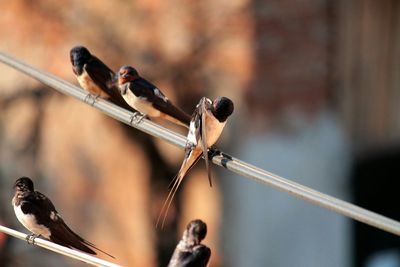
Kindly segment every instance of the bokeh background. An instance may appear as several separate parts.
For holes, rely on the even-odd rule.
[[[218,144],[223,151],[284,177],[400,220],[399,196],[400,130],[400,3],[395,0],[274,0],[192,1],[172,0],[100,1],[0,0],[0,50],[76,84],[69,60],[69,50],[76,45],[84,45],[113,69],[128,64],[135,66],[143,76],[158,85],[168,97],[190,114],[203,95],[213,98],[223,95],[234,100],[235,110]],[[202,161],[187,176],[171,209],[164,229],[155,229],[155,222],[167,193],[167,185],[179,168],[184,151],[123,125],[81,102],[61,94],[0,63],[0,213],[0,223],[26,232],[15,218],[11,205],[13,183],[21,175],[32,177],[38,190],[48,195],[71,228],[116,257],[116,262],[126,266],[165,266],[185,226],[191,219],[199,218],[207,222],[209,231],[204,243],[213,249],[210,266],[308,266],[389,266],[400,266],[400,241],[397,237],[355,222],[214,166],[214,187],[209,188]],[[0,266],[82,266],[83,264],[0,234]]]

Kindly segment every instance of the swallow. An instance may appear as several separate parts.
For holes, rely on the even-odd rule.
[[[69,228],[61,217],[48,197],[38,191],[34,191],[34,185],[31,179],[27,177],[22,177],[17,179],[14,185],[15,194],[12,200],[12,205],[17,218],[21,224],[31,232],[34,233],[27,238],[33,237],[33,241],[37,236],[41,236],[53,242],[66,247],[76,249],[87,253],[96,255],[97,254],[93,249],[101,252],[113,258],[113,256],[101,250],[91,243],[87,241],[74,232]]]
[[[135,112],[125,101],[120,94],[115,79],[115,73],[105,64],[99,59],[88,51],[88,49],[82,46],[75,46],[70,51],[70,60],[72,65],[72,69],[81,87],[88,92],[98,97],[108,100],[121,107],[129,110]]]
[[[228,98],[224,97],[220,97],[212,101],[204,96],[197,106],[192,116],[186,141],[184,159],[182,164],[178,173],[172,181],[170,185],[170,191],[164,204],[156,225],[158,225],[161,215],[165,209],[164,219],[162,225],[164,225],[165,219],[175,194],[188,171],[194,166],[203,154],[205,160],[210,186],[212,186],[211,171],[208,160],[208,148],[214,145],[220,136],[228,118],[233,113],[234,107],[233,102]]]
[[[193,220],[187,225],[186,229],[183,234],[182,238],[176,247],[168,265],[168,267],[204,267],[208,264],[211,254],[211,250],[206,246],[200,243],[205,237],[207,233],[207,225],[203,221],[199,220]]]
[[[132,107],[142,113],[151,117],[160,117],[188,128],[190,123],[191,117],[183,111],[172,104],[170,100],[162,93],[160,89],[139,75],[136,69],[130,66],[124,66],[120,68],[118,75],[118,86],[121,94],[125,101]]]

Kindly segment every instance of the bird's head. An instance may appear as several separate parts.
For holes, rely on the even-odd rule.
[[[126,93],[126,89],[123,85],[127,83],[136,79],[139,75],[136,69],[130,66],[124,66],[122,67],[121,67],[118,73],[118,84],[121,91],[121,94],[125,94]]]
[[[70,51],[70,59],[72,66],[73,71],[76,75],[80,75],[82,74],[84,65],[90,60],[92,56],[88,49],[82,46],[75,46],[77,47],[73,47]]]
[[[225,122],[228,117],[233,113],[234,109],[234,105],[232,101],[229,98],[225,97],[219,97],[213,101],[212,108],[212,112],[215,117],[221,122]]]
[[[188,243],[192,243],[194,245],[198,245],[205,237],[207,233],[207,225],[201,220],[197,219],[192,221],[188,224],[184,233],[183,237]]]
[[[136,69],[130,66],[125,66],[121,67],[118,73],[118,76],[119,84],[123,84],[127,82],[131,81],[137,78],[139,75]]]
[[[18,179],[17,179],[15,183],[14,182],[14,187],[13,187],[15,191],[24,192],[30,192],[34,190],[34,185],[31,179],[27,177],[22,177]]]

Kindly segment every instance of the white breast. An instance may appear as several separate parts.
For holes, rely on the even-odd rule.
[[[131,106],[138,111],[151,117],[159,117],[160,115],[160,111],[159,111],[153,107],[151,103],[146,100],[136,96],[128,89],[126,93],[126,94],[123,95],[124,100]]]
[[[97,95],[103,98],[108,98],[109,96],[109,95],[99,88],[92,80],[89,76],[85,70],[80,76],[77,76],[78,81],[82,88],[83,88],[90,93]]]
[[[206,114],[206,119],[205,123],[206,123],[207,146],[209,147],[215,144],[220,136],[225,125],[226,121],[221,123],[210,113],[212,112],[207,111]]]
[[[46,238],[50,238],[51,233],[50,233],[49,229],[42,225],[37,224],[35,217],[31,215],[24,214],[22,210],[21,211],[21,206],[14,206],[14,211],[16,215],[17,218],[23,226],[33,233],[39,235],[41,235]]]
[[[197,145],[196,132],[195,123],[196,122],[192,121],[191,120],[188,133],[187,137],[187,141],[195,145]]]

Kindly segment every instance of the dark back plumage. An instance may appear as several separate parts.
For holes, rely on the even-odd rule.
[[[127,83],[129,83],[127,88],[137,97],[144,99],[150,103],[156,109],[176,119],[182,123],[182,125],[189,126],[190,121],[191,117],[183,111],[171,103],[171,101],[153,84],[139,75],[136,69],[130,66],[124,66],[119,69],[120,86],[120,90]]]
[[[103,97],[106,99],[121,107],[122,107],[130,111],[135,112],[135,110],[127,104],[120,94],[118,88],[116,81],[116,76],[114,72],[104,63],[100,59],[95,56],[91,54],[87,48],[82,46],[75,46],[70,51],[70,60],[72,65],[72,69],[74,73],[77,77],[83,75],[85,71],[92,81],[102,92],[106,93],[107,97]],[[88,90],[87,87],[83,89]]]
[[[19,206],[24,215],[33,215],[35,218],[36,224],[47,228],[50,232],[50,236],[48,237],[51,241],[64,246],[77,249],[90,254],[97,254],[93,249],[100,251],[109,256],[114,258],[113,256],[99,249],[78,235],[69,228],[59,214],[50,199],[43,194],[37,191],[34,191],[34,185],[31,179],[27,177],[21,177],[14,183],[15,194],[13,202],[13,205]]]

